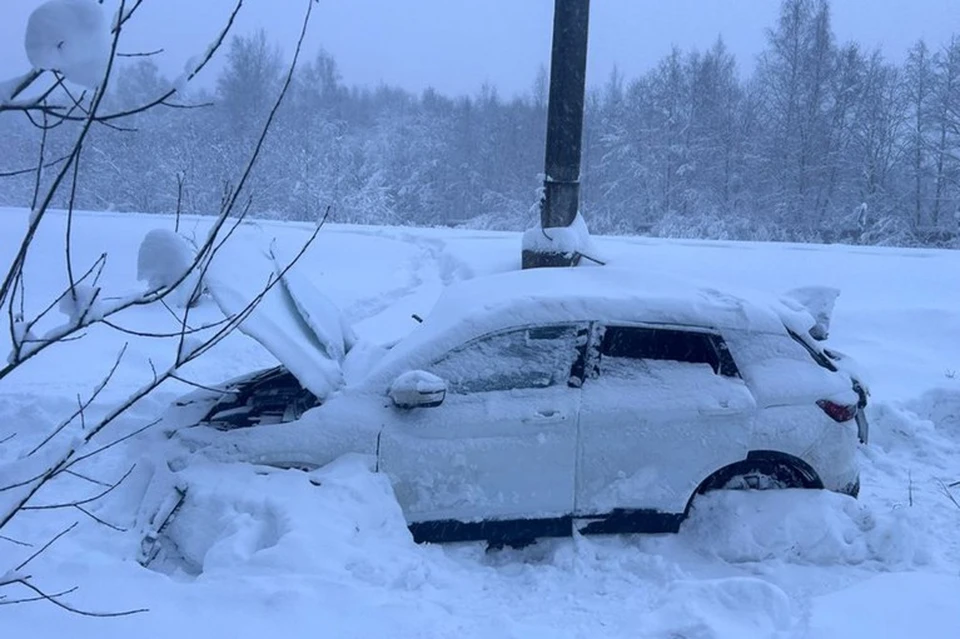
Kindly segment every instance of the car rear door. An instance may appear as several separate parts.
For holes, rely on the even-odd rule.
[[[424,533],[421,538],[465,539],[482,536],[467,531],[466,524],[487,521],[505,522],[534,519],[569,528],[573,509],[578,415],[581,395],[582,355],[588,331],[586,325],[569,324],[518,328],[488,335],[455,349],[426,369],[448,382],[446,398],[439,407],[397,410],[382,432],[379,453],[380,470],[388,474],[409,523],[442,522],[431,529],[436,535]],[[540,534],[564,534],[540,529]]]
[[[612,512],[636,514],[632,527],[638,530],[652,530],[677,524],[678,518],[657,515],[682,513],[692,493],[703,479],[719,468],[745,458],[756,402],[740,376],[720,334],[712,330],[686,327],[627,325],[600,326],[593,339],[591,370],[583,386],[576,491],[576,516],[585,518],[601,517]]]

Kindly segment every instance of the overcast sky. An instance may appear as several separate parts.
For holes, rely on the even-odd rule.
[[[315,13],[309,46],[311,54],[322,46],[335,56],[344,79],[349,84],[377,85],[380,81],[418,91],[430,85],[447,94],[474,93],[484,81],[495,85],[506,97],[529,89],[539,66],[549,60],[553,0],[321,0]],[[588,82],[600,85],[615,64],[630,78],[650,68],[675,44],[684,49],[707,48],[721,35],[747,73],[765,44],[765,31],[776,23],[778,0],[592,0]],[[921,36],[934,46],[945,43],[954,32],[960,33],[960,0],[833,0],[834,29],[840,41],[856,40],[869,48],[881,47],[890,60],[901,60],[906,49]],[[165,48],[166,52],[158,61],[166,74],[177,75],[188,57],[203,50],[231,8],[234,0],[147,0],[127,38],[125,50]],[[293,44],[305,5],[304,0],[248,0],[235,33],[248,33],[262,26],[272,38]],[[0,79],[25,71],[27,64],[21,41],[29,12],[43,0],[0,0]]]

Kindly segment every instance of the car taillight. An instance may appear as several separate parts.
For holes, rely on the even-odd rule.
[[[850,405],[840,404],[827,400],[819,400],[816,403],[828,416],[837,422],[841,423],[849,421],[856,417],[859,407],[855,404]]]

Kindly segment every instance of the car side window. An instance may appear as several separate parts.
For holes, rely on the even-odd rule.
[[[600,343],[600,369],[603,374],[619,376],[635,371],[640,362],[668,362],[698,365],[710,369],[714,374],[731,377],[739,377],[739,373],[722,337],[713,333],[667,328],[608,326],[603,331]]]
[[[510,330],[481,337],[451,351],[428,369],[447,381],[449,392],[457,394],[536,388],[570,384],[572,371],[580,349],[586,341],[586,327],[574,325],[549,325]]]

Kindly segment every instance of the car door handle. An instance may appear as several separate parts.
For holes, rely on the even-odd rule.
[[[704,415],[719,416],[739,413],[743,411],[743,406],[731,405],[731,403],[725,400],[723,400],[709,406],[702,406],[698,408],[698,412]]]
[[[522,418],[523,423],[535,423],[539,424],[563,422],[566,418],[566,416],[562,411],[551,409],[541,409],[526,417]]]
[[[703,407],[698,409],[698,412],[703,415],[712,416],[721,416],[735,414],[741,412],[741,409],[734,407],[723,407],[718,406],[714,407]]]

